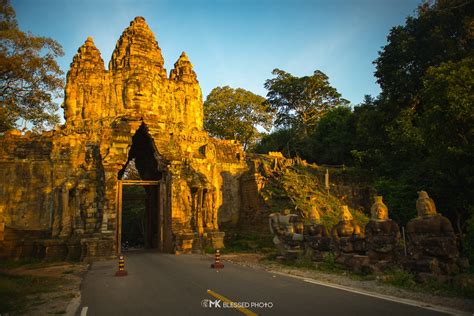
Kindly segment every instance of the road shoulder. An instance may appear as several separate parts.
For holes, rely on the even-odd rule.
[[[306,280],[314,281],[320,285],[338,287],[342,290],[349,290],[355,292],[363,292],[368,294],[389,297],[398,302],[404,302],[401,300],[406,300],[410,302],[416,302],[422,307],[430,306],[448,312],[456,314],[468,313],[469,315],[474,313],[474,300],[462,298],[443,296],[411,291],[381,283],[376,280],[357,280],[349,277],[348,275],[327,273],[311,269],[291,267],[285,266],[274,262],[270,263],[263,260],[265,256],[261,254],[236,253],[234,254],[226,254],[221,256],[222,260],[238,264],[242,266],[265,270],[270,273],[281,274]]]

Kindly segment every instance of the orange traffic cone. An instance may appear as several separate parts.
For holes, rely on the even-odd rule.
[[[219,249],[217,249],[215,255],[215,261],[212,265],[211,263],[211,268],[218,269],[224,268],[224,266],[220,261],[220,253]]]
[[[128,275],[127,271],[124,268],[125,264],[124,257],[121,253],[121,255],[119,255],[119,269],[116,273],[115,276],[124,276]]]

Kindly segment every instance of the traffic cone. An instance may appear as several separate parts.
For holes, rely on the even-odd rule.
[[[128,274],[126,270],[124,269],[125,265],[125,262],[123,254],[119,255],[119,268],[115,275],[116,276],[127,276]]]
[[[212,265],[211,263],[211,268],[218,269],[224,268],[224,266],[220,261],[220,253],[219,249],[217,249],[215,255],[215,261]]]

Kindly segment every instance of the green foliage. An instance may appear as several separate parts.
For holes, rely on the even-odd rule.
[[[221,253],[247,252],[254,253],[270,253],[276,251],[272,240],[273,236],[271,235],[269,231],[255,231],[244,228],[235,229],[226,229],[225,242],[225,248],[221,249]]]
[[[278,212],[284,209],[289,209],[307,219],[307,213],[312,205],[316,206],[320,213],[322,223],[330,230],[339,220],[341,207],[344,202],[332,195],[328,195],[322,181],[326,169],[316,167],[312,165],[305,165],[294,164],[294,165],[285,167],[284,172],[275,172],[268,176],[265,184],[260,193],[265,204],[265,208],[274,212]],[[368,217],[359,210],[350,209],[356,222],[363,227],[368,221]],[[273,160],[261,156],[259,160],[267,170],[272,168]],[[312,197],[313,201],[309,204],[308,197]]]
[[[417,198],[417,189],[413,184],[407,183],[407,181],[403,179],[379,178],[373,182],[373,184],[379,194],[383,196],[385,204],[387,205],[390,211],[390,217],[394,220],[401,226],[405,226],[409,220],[415,217],[417,213],[416,210],[415,202]]]
[[[313,261],[309,258],[303,255],[298,257],[293,261],[289,261],[293,264],[291,265],[298,268],[303,268],[314,269],[315,267],[315,265]]]
[[[351,151],[353,147],[353,136],[355,132],[355,128],[353,122],[353,114],[350,108],[345,106],[340,106],[329,110],[326,115],[321,118],[316,127],[309,140],[311,152],[304,156],[310,157],[311,161],[315,160],[319,163],[326,164],[347,164],[352,165],[352,156]]]
[[[385,131],[383,127],[386,119],[384,114],[378,107],[379,102],[380,101],[366,94],[364,101],[360,104],[354,107],[354,119],[353,117],[355,131],[353,136],[354,148],[350,151],[353,157],[354,165],[366,169],[372,170],[376,167],[381,165],[382,169],[385,162],[382,149],[386,146],[385,141]]]
[[[324,115],[312,124],[305,134],[289,128],[267,136],[257,148],[267,150],[280,150],[290,157],[299,156],[311,162],[352,165],[362,170],[371,178],[379,194],[384,196],[392,217],[403,226],[415,215],[416,192],[422,189],[428,191],[437,204],[438,211],[449,218],[457,231],[466,229],[465,221],[471,217],[474,193],[474,107],[474,53],[472,25],[474,25],[474,2],[461,0],[438,1],[421,5],[416,16],[408,17],[405,24],[393,28],[387,38],[388,42],[375,61],[377,78],[383,92],[376,99],[366,95],[366,99],[351,112],[349,108],[339,107],[324,110]],[[299,97],[293,84],[296,79],[287,73],[276,70],[277,78],[267,82],[267,89],[276,83],[278,90],[269,92],[269,100],[282,108],[278,123],[291,125],[298,112],[286,106]],[[280,97],[279,91],[286,93],[286,98]],[[289,113],[294,116],[285,117]]]
[[[471,265],[474,264],[474,207],[471,207],[470,212],[471,210],[471,215],[469,219],[466,222],[466,234],[463,245],[465,249],[465,252],[467,256],[470,261]]]
[[[395,268],[385,272],[383,275],[376,277],[382,283],[391,285],[397,287],[407,289],[414,291],[428,293],[436,295],[443,295],[463,297],[468,298],[472,298],[474,294],[474,279],[472,274],[462,274],[458,275],[452,280],[446,280],[433,275],[433,276],[425,278],[422,282],[409,272],[399,268]]]
[[[423,111],[420,117],[420,126],[427,144],[427,157],[422,167],[425,172],[429,176],[430,184],[434,193],[440,198],[441,207],[455,214],[452,218],[468,219],[469,215],[468,208],[473,206],[474,190],[474,144],[474,57],[469,57],[456,62],[446,62],[437,67],[429,68],[423,82],[424,86],[421,92],[421,99],[423,103]]]
[[[267,99],[272,108],[276,113],[275,125],[279,128],[271,134],[263,137],[261,141],[255,146],[254,151],[258,153],[266,153],[270,151],[279,151],[288,157],[298,156],[310,162],[322,163],[333,160],[333,156],[336,156],[335,160],[340,161],[350,160],[351,155],[349,150],[351,128],[346,129],[352,122],[350,108],[343,106],[348,104],[347,100],[342,99],[336,89],[330,86],[327,75],[317,70],[311,76],[297,77],[276,68],[273,72],[276,77],[265,82],[265,86],[268,90]]]
[[[399,268],[395,268],[386,272],[382,279],[381,277],[382,282],[388,284],[402,288],[413,289],[415,288],[417,284],[414,275],[409,272]]]
[[[216,251],[212,246],[208,245],[206,245],[203,250],[204,252],[204,253],[208,254],[212,254],[216,253]]]
[[[213,136],[226,139],[235,139],[240,141],[246,149],[253,145],[260,136],[260,134],[257,128],[259,126],[269,131],[271,127],[272,121],[271,109],[264,98],[249,91],[240,88],[234,89],[228,86],[215,88],[211,91],[203,105],[204,113],[204,128]]]
[[[50,38],[34,36],[19,30],[15,13],[8,0],[1,0],[0,7],[0,132],[15,127],[18,120],[22,119],[31,123],[37,129],[42,129],[45,124],[51,126],[59,122],[58,115],[54,112],[58,110],[58,106],[53,99],[61,95],[63,86],[62,72],[55,59],[64,54],[59,43]]]
[[[336,262],[336,256],[335,254],[330,252],[325,254],[322,262],[318,263],[317,268],[322,271],[327,272],[339,272],[344,270],[344,269],[341,265]]]
[[[292,142],[294,130],[290,129],[278,129],[273,132],[269,134],[263,136],[260,141],[256,144],[252,150],[253,152],[262,154],[266,154],[271,151],[281,152],[287,157],[295,156]]]
[[[129,241],[130,246],[139,245],[144,245],[145,243],[146,212],[145,207],[145,191],[143,187],[139,186],[124,186],[123,191],[122,222],[122,242]],[[127,198],[133,198],[128,200]]]
[[[330,86],[327,76],[322,72],[318,70],[314,71],[313,76],[296,77],[280,69],[274,69],[272,73],[277,78],[269,79],[265,82],[265,88],[268,90],[267,99],[271,106],[277,112],[275,123],[278,126],[295,129],[302,132],[305,137],[309,129],[316,124],[321,117],[330,109],[338,105],[348,103],[341,96],[336,89]]]
[[[457,61],[472,53],[472,29],[474,6],[474,2],[462,0],[451,0],[449,1],[435,1],[431,6],[428,1],[420,6],[416,17],[407,17],[405,25],[392,28],[387,38],[388,43],[379,53],[379,57],[375,60],[376,70],[375,74],[382,89],[382,99],[389,101],[384,104],[384,108],[391,118],[395,117],[400,109],[417,106],[417,96],[422,88],[423,78],[429,67],[436,66],[446,61]]]
[[[264,154],[270,151],[279,151],[288,157],[300,157],[310,162],[315,162],[319,164],[330,164],[335,165],[346,164],[350,165],[353,164],[353,156],[351,152],[353,146],[355,129],[354,124],[353,114],[350,108],[346,106],[337,106],[328,110],[325,115],[321,117],[317,123],[308,130],[309,135],[305,136],[295,128],[285,128],[279,129],[268,135],[264,136],[260,142],[254,147],[255,152]]]

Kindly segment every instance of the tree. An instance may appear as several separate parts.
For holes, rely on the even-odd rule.
[[[59,116],[55,113],[58,109],[58,105],[53,100],[61,96],[63,85],[63,74],[55,59],[64,54],[59,43],[50,38],[34,36],[19,30],[15,12],[8,0],[0,0],[0,132],[16,127],[19,120],[23,119],[24,123],[29,122],[37,129],[41,129],[46,125],[51,126],[59,122]]]
[[[436,66],[446,61],[457,61],[472,53],[473,45],[473,33],[472,26],[474,22],[474,2],[467,0],[438,0],[431,4],[427,1],[419,7],[417,16],[407,18],[405,25],[392,28],[387,38],[388,44],[379,52],[379,56],[374,62],[376,69],[375,75],[382,89],[382,99],[386,100],[383,105],[387,107],[386,112],[392,117],[396,116],[400,109],[419,106],[418,94],[422,87],[423,77],[429,67]]]
[[[430,185],[433,189],[433,195],[438,197],[440,206],[449,211],[458,226],[462,226],[461,222],[469,218],[474,200],[474,167],[472,163],[474,159],[474,55],[455,62],[447,62],[435,67],[430,67],[424,77],[423,84],[420,94],[423,107],[419,120],[419,125],[427,144],[427,157],[422,165],[422,169],[427,176]]]
[[[272,114],[269,106],[264,98],[249,91],[240,88],[234,89],[228,86],[214,88],[207,97],[204,103],[204,127],[212,136],[225,139],[234,139],[240,141],[246,150],[253,145],[261,135],[257,128],[260,127],[267,131],[271,130],[272,122]]]
[[[290,148],[289,145],[290,141],[293,137],[291,129],[277,129],[271,133],[263,136],[256,146],[254,146],[253,151],[260,154],[267,154],[272,151],[282,152],[286,157],[291,157],[297,154],[292,150],[295,148]]]
[[[276,78],[266,80],[264,87],[268,90],[267,99],[271,106],[277,112],[275,123],[278,126],[283,126],[287,128],[295,128],[301,131],[303,136],[307,136],[308,132],[329,109],[339,105],[349,103],[342,98],[335,88],[331,87],[328,81],[328,77],[322,72],[318,70],[314,71],[313,76],[296,77],[280,69],[274,69],[272,73]]]
[[[416,191],[423,189],[430,192],[442,212],[451,219],[459,230],[472,209],[473,183],[472,171],[473,149],[472,143],[473,109],[472,88],[474,47],[472,26],[474,22],[474,2],[463,0],[439,0],[421,5],[416,16],[407,18],[404,25],[393,28],[387,38],[388,44],[379,52],[379,56],[375,61],[377,78],[382,90],[378,98],[355,108],[356,146],[353,152],[363,166],[373,172],[376,178],[374,184],[383,195],[387,195],[387,202],[398,212],[396,217],[404,222],[414,215],[413,201],[416,197]]]
[[[340,164],[351,165],[353,158],[351,154],[353,147],[354,137],[355,131],[353,119],[354,114],[350,108],[346,106],[340,106],[332,109],[323,117],[319,121],[314,131],[310,137],[310,142],[312,145],[312,151],[310,160],[320,164]]]

